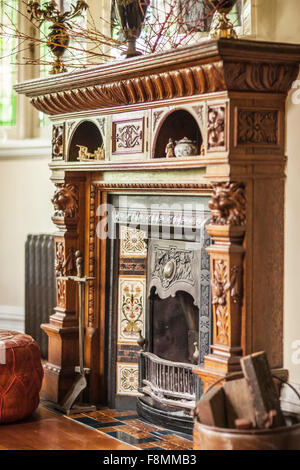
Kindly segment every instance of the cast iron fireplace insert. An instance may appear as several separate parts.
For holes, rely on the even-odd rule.
[[[137,344],[131,346],[132,354],[136,354],[138,363],[138,393],[135,398],[118,395],[114,363],[118,361],[120,345],[114,340],[118,320],[110,321],[109,329],[108,374],[110,387],[108,399],[109,404],[120,408],[127,409],[136,406],[139,414],[151,422],[184,432],[192,433],[192,421],[191,412],[202,393],[202,383],[193,372],[194,366],[203,363],[204,356],[208,354],[211,341],[211,329],[210,275],[209,256],[205,249],[210,243],[210,239],[205,230],[205,226],[209,222],[210,214],[207,208],[208,198],[188,196],[184,197],[156,196],[113,196],[110,201],[114,207],[114,218],[117,236],[122,227],[130,227],[144,232],[147,251],[145,259],[146,288],[145,321],[143,332],[145,339],[145,345],[142,350]],[[120,261],[120,253],[119,240],[111,241],[111,267],[117,278],[119,273],[116,266]],[[112,284],[110,312],[118,311],[116,289],[118,284],[115,280]],[[119,314],[111,314],[113,319]]]

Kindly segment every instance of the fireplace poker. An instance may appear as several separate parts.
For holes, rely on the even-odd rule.
[[[84,360],[84,317],[85,295],[85,285],[87,282],[96,279],[92,277],[83,276],[83,258],[80,251],[76,251],[75,256],[76,260],[77,276],[62,276],[58,279],[65,280],[71,280],[78,283],[78,300],[79,316],[78,320],[79,324],[79,366],[75,366],[75,372],[80,375],[76,377],[74,382],[60,404],[55,405],[58,410],[62,411],[68,415],[78,413],[92,411],[96,411],[96,406],[83,403],[75,403],[80,395],[87,386],[87,382],[86,375],[90,373],[90,369],[85,367]]]

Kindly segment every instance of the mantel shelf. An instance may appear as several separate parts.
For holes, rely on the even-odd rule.
[[[114,171],[132,171],[157,170],[155,171],[166,170],[191,169],[205,169],[209,162],[207,159],[188,159],[184,160],[180,159],[175,159],[169,160],[161,158],[162,159],[157,158],[150,161],[128,162],[121,161],[119,162],[111,162],[107,161],[102,163],[98,161],[88,162],[72,162],[52,161],[49,165],[52,170],[57,170],[62,169],[65,171],[103,171],[107,172]],[[223,163],[227,163],[225,159]]]
[[[286,93],[293,81],[297,78],[300,49],[299,45],[269,43],[254,41],[224,40],[209,40],[187,47],[182,47],[175,50],[136,57],[75,72],[65,73],[54,76],[28,81],[15,86],[16,92],[31,97],[31,102],[38,110],[51,115],[58,115],[83,110],[99,109],[182,97],[222,91],[248,91],[274,93]]]

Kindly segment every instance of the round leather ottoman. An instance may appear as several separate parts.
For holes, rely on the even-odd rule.
[[[43,371],[39,347],[32,337],[18,332],[10,331],[0,330],[0,423],[7,423],[21,420],[31,415],[35,410],[39,403],[39,393],[42,385]]]

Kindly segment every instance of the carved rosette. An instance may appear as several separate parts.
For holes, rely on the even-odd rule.
[[[75,219],[79,216],[79,191],[77,186],[70,184],[59,183],[55,185],[57,188],[52,199],[52,202],[54,206],[54,219],[67,219],[65,218]]]
[[[238,109],[238,121],[237,125],[238,129],[238,134],[237,145],[279,145],[279,129],[278,125],[279,119],[279,114],[278,110],[261,111],[245,109]]]

